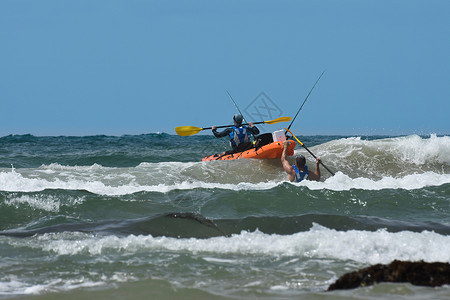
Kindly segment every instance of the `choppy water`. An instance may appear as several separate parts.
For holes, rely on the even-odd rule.
[[[27,298],[50,299],[62,297],[72,299],[148,298],[225,299],[284,298],[333,299],[425,298],[446,299],[450,298],[450,287],[430,288],[401,284],[386,284],[350,291],[325,292],[328,286],[344,273],[376,263],[388,263],[395,259],[450,262],[450,136],[359,137],[313,136],[300,138],[336,175],[332,177],[322,168],[322,182],[289,183],[279,160],[249,160],[201,162],[201,157],[225,150],[224,141],[208,136],[181,137],[164,134],[150,134],[141,136],[37,137],[29,135],[0,137],[0,298]],[[313,169],[312,160],[307,152],[299,147],[295,152],[304,154]]]

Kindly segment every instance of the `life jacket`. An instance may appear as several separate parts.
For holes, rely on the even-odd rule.
[[[239,127],[233,126],[233,131],[229,134],[230,138],[230,143],[233,148],[237,147],[239,144],[249,142],[249,139],[246,127]]]
[[[305,164],[304,169],[305,170],[304,172],[300,172],[296,165],[291,166],[294,168],[295,172],[295,180],[296,182],[300,182],[306,178],[307,179],[309,179],[309,172],[307,167]]]

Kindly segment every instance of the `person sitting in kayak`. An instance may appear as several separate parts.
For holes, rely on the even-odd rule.
[[[284,169],[288,175],[289,181],[294,182],[300,182],[305,179],[317,181],[321,180],[320,179],[320,170],[319,166],[320,162],[320,158],[316,158],[316,168],[314,173],[309,171],[307,166],[305,157],[302,155],[296,156],[296,161],[294,165],[290,165],[286,158],[286,153],[289,145],[291,141],[288,140],[283,143],[284,148],[282,153],[281,160]]]
[[[257,135],[260,131],[251,121],[248,125],[250,126],[242,126],[243,118],[242,114],[235,114],[233,117],[234,122],[234,126],[231,128],[226,128],[223,132],[218,132],[216,126],[212,126],[212,131],[216,138],[221,138],[227,136],[229,136],[232,149],[231,151],[227,151],[223,154],[230,154],[244,151],[254,147],[249,138],[249,134]]]

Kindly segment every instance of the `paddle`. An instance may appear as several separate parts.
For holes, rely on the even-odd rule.
[[[302,143],[289,129],[285,128],[285,130],[291,134],[297,141],[300,145],[306,149],[316,160],[318,158]],[[320,161],[320,162],[324,168],[334,176],[335,175],[329,168],[325,166],[321,160]]]
[[[175,128],[176,133],[180,136],[188,136],[196,134],[199,132],[203,130],[212,129],[212,127],[203,128],[192,126],[181,126]],[[254,124],[275,124],[279,122],[287,122],[291,120],[291,118],[289,117],[281,117],[273,120],[257,122],[253,123]],[[235,125],[225,125],[223,126],[218,126],[215,128],[222,128],[231,127]],[[248,125],[248,123],[244,124],[241,125]]]

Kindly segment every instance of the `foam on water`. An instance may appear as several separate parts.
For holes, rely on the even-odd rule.
[[[58,279],[50,280],[40,284],[35,283],[31,285],[27,282],[24,282],[20,279],[15,276],[9,276],[0,281],[0,295],[38,295],[46,292],[53,291],[59,289],[67,291],[79,288],[87,288],[101,286],[106,283],[102,281],[97,281],[95,282],[88,279],[83,276],[79,276],[72,279],[64,279],[66,280]],[[133,276],[119,276],[114,276],[113,281],[121,282],[131,279],[129,278]]]
[[[143,191],[168,193],[173,190],[203,189],[258,190],[271,189],[286,181],[287,177],[283,170],[279,161],[242,160],[225,162],[165,162],[153,163],[143,162],[135,167],[104,167],[98,164],[87,166],[66,166],[54,163],[37,168],[5,169],[0,170],[0,190],[12,192],[31,192],[49,189],[83,190],[102,195],[125,195]],[[328,165],[337,172],[332,178],[322,167],[323,182],[303,182],[299,184],[314,189],[327,189],[339,191],[353,189],[377,190],[384,189],[417,189],[429,186],[437,186],[450,183],[450,175],[448,171],[450,164],[450,136],[438,137],[432,134],[429,139],[413,135],[412,136],[372,140],[364,140],[360,138],[345,138],[331,141],[311,148],[318,156],[326,159]],[[297,149],[297,154],[305,150]]]
[[[429,162],[437,162],[443,164],[450,164],[450,136],[445,136],[439,137],[435,134],[431,134],[429,138],[424,138],[417,135],[373,140],[366,140],[359,137],[342,138],[338,140],[334,140],[321,145],[325,153],[329,151],[339,157],[344,158],[352,156],[358,153],[365,154],[367,159],[370,159],[371,155],[384,155],[384,153],[388,153],[406,162],[410,162],[419,165]]]
[[[393,138],[392,141],[393,146],[388,148],[388,152],[397,153],[401,156],[402,160],[411,162],[417,165],[425,164],[426,162],[433,161],[443,164],[450,164],[450,136],[439,137],[435,134],[431,134],[429,139],[420,138],[422,137],[415,135],[404,137]]]
[[[134,179],[126,179],[128,173],[122,175],[118,169],[117,172],[105,172],[94,177],[78,175],[61,177],[56,177],[51,180],[39,177],[33,178],[26,177],[17,171],[13,170],[9,172],[0,172],[0,185],[3,191],[14,192],[34,192],[49,189],[82,190],[101,195],[125,195],[145,191],[166,193],[175,190],[206,189],[249,190],[266,190],[281,185],[286,180],[276,180],[253,183],[249,182],[226,183],[181,179],[172,183],[143,184]],[[397,178],[386,176],[379,180],[361,177],[352,178],[338,171],[335,176],[329,178],[322,182],[305,181],[300,183],[291,183],[297,186],[305,186],[313,190],[324,189],[339,191],[354,189],[372,190],[391,189],[404,189],[408,190],[417,189],[429,186],[438,186],[450,183],[450,174],[440,174],[433,172],[427,172],[420,174],[412,174]],[[16,201],[24,201],[33,202],[34,200],[21,199]],[[168,176],[176,177],[173,173]]]
[[[61,203],[57,197],[53,196],[47,196],[45,197],[41,196],[36,196],[22,195],[18,197],[13,196],[11,197],[6,197],[5,204],[9,206],[13,206],[17,207],[21,204],[26,204],[34,208],[51,212],[58,212],[61,205]]]
[[[91,234],[65,232],[46,234],[28,239],[10,241],[16,246],[37,248],[43,251],[53,252],[59,255],[76,255],[80,254],[97,256],[112,253],[127,253],[169,251],[199,253],[205,253],[207,258],[212,254],[258,255],[280,257],[296,257],[340,260],[344,261],[349,260],[367,264],[388,263],[395,259],[415,261],[422,260],[429,262],[437,261],[450,262],[450,236],[441,235],[430,231],[416,232],[404,231],[394,233],[381,229],[374,232],[354,230],[346,231],[339,231],[327,228],[314,223],[312,227],[308,232],[301,232],[289,235],[266,234],[259,231],[251,232],[244,231],[230,237],[215,237],[207,239],[181,239],[166,237],[138,236],[132,235],[126,237],[110,236],[95,236]]]
[[[380,180],[376,180],[358,177],[353,179],[346,175],[340,172],[338,172],[335,176],[329,178],[324,182],[301,182],[311,189],[328,189],[336,191],[341,191],[353,189],[371,190],[394,189],[401,189],[410,190],[423,188],[429,186],[439,186],[445,184],[450,183],[450,174],[439,174],[432,172],[428,172],[421,174],[417,174],[407,175],[400,178],[396,178],[389,176],[384,177]]]

